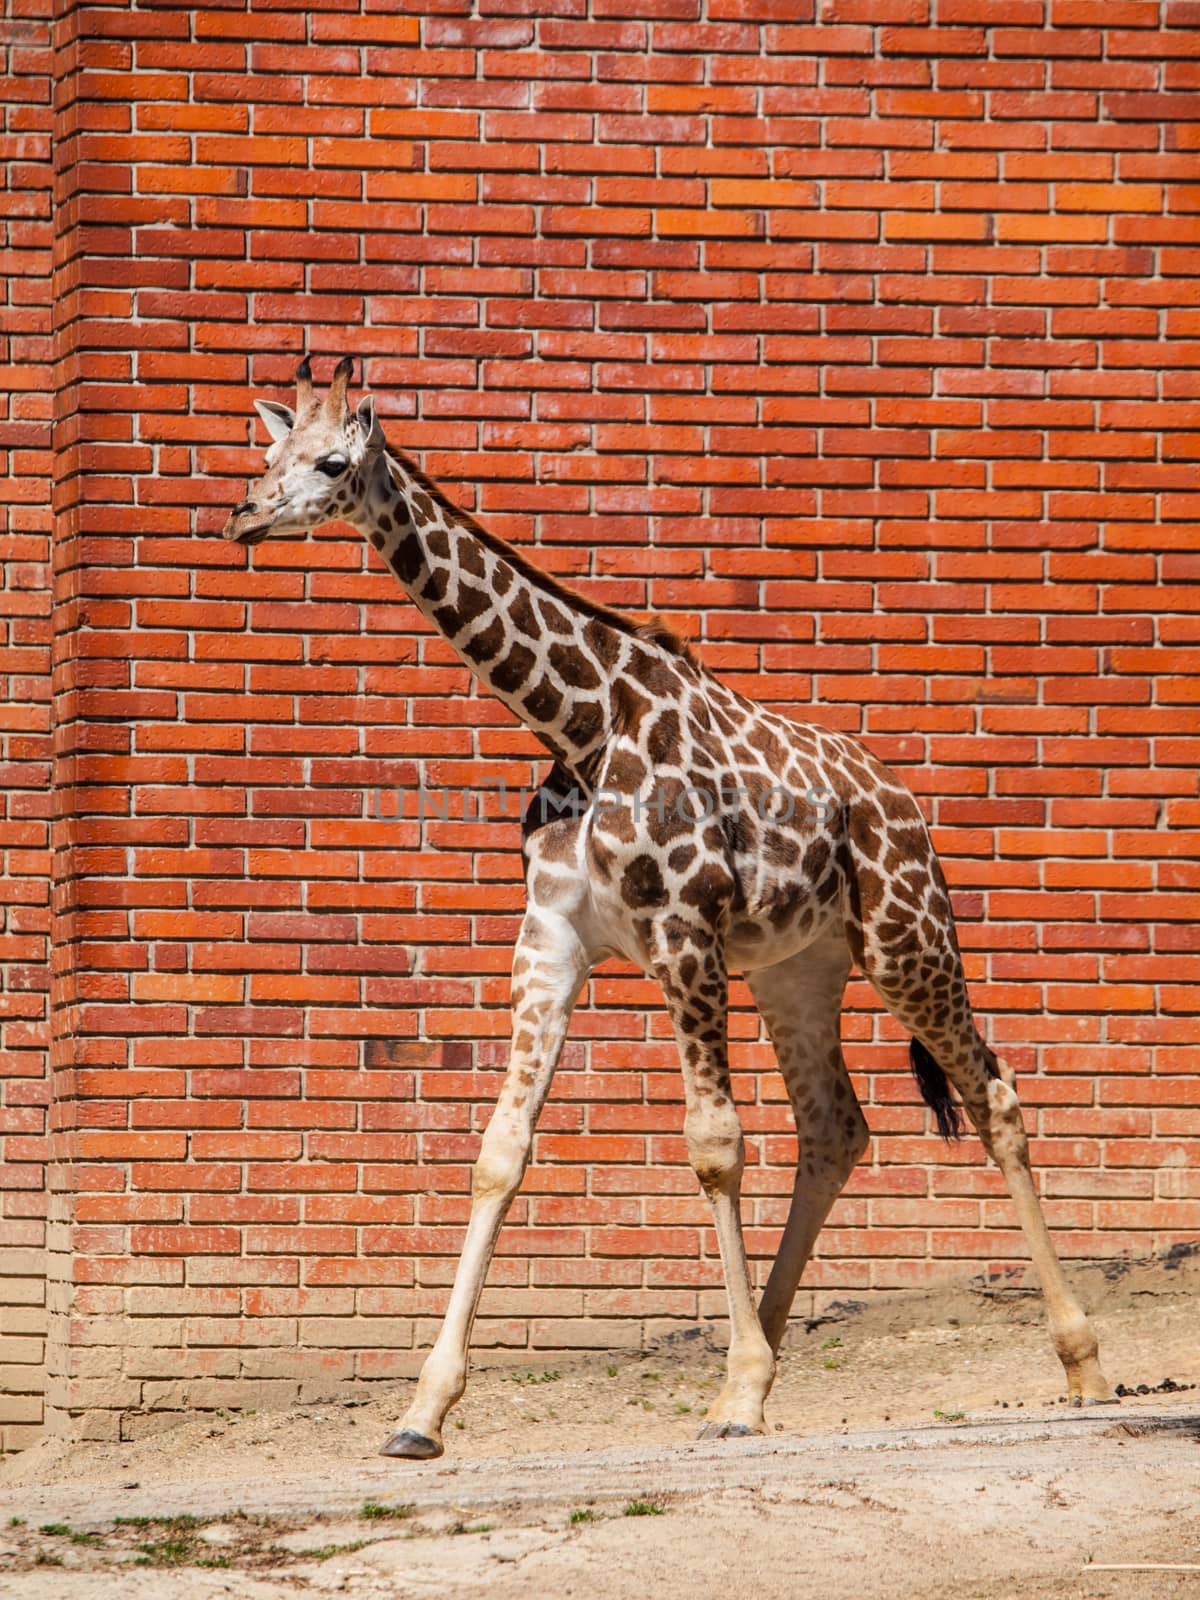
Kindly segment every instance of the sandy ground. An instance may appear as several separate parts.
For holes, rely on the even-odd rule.
[[[698,1443],[693,1436],[720,1381],[721,1355],[698,1337],[642,1356],[602,1355],[478,1371],[447,1435],[447,1457],[430,1464],[387,1461],[374,1453],[405,1406],[409,1384],[393,1384],[366,1403],[353,1396],[280,1413],[198,1418],[135,1443],[68,1447],[48,1442],[0,1465],[0,1594],[7,1600],[291,1600],[291,1596],[462,1597],[588,1596],[590,1600],[690,1599],[700,1593],[801,1600],[1001,1600],[1200,1597],[1200,1388],[1173,1387],[1081,1412],[1062,1405],[1059,1368],[1049,1350],[1036,1301],[957,1292],[870,1309],[796,1331],[767,1410],[773,1432],[761,1439]],[[1196,1262],[1087,1282],[1110,1378],[1132,1389],[1200,1381],[1200,1331],[1194,1309],[1200,1266]],[[1147,1563],[1195,1565],[1194,1573],[1147,1569]],[[1143,1570],[1102,1571],[1115,1562]]]

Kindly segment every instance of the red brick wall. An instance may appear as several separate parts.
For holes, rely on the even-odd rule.
[[[0,339],[0,807],[0,1454],[29,1441],[41,1423],[46,1321],[45,1262],[45,1190],[50,903],[50,573],[51,479],[50,428],[52,397],[50,284],[52,225],[50,5],[47,0],[13,0],[0,23]]]
[[[468,1169],[505,1061],[507,965],[521,903],[515,824],[374,816],[374,790],[531,777],[535,746],[469,679],[356,537],[337,531],[243,555],[212,537],[259,457],[249,399],[285,389],[300,353],[361,355],[393,437],[495,528],[612,603],[672,613],[729,681],[780,706],[862,734],[924,797],[955,893],[975,998],[992,1041],[1019,1067],[1052,1222],[1066,1257],[1146,1253],[1200,1232],[1195,1012],[1197,507],[1197,14],[1184,0],[831,0],[814,20],[799,0],[574,0],[471,18],[433,0],[420,15],[328,4],[90,9],[62,0],[57,24],[59,752],[57,1155],[74,1198],[59,1239],[72,1290],[55,1360],[54,1413],[111,1433],[121,1410],[288,1397],[299,1385],[407,1373],[435,1327],[467,1212]],[[721,1310],[715,1244],[682,1151],[679,1076],[651,985],[615,967],[598,976],[576,1023],[477,1328],[482,1345],[620,1345]],[[848,1054],[875,1135],[805,1279],[813,1295],[894,1288],[1023,1258],[1009,1206],[973,1142],[948,1152],[930,1136],[896,1032],[856,982],[846,1022]],[[740,990],[735,1068],[751,1149],[744,1204],[757,1271],[764,1271],[784,1213],[794,1141],[777,1077]]]

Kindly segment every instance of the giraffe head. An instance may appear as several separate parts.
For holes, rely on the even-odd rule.
[[[266,455],[266,471],[230,515],[223,531],[225,539],[252,546],[273,534],[299,533],[336,521],[353,520],[364,496],[369,461],[385,444],[372,399],[366,395],[351,412],[346,395],[353,362],[345,357],[338,363],[329,389],[322,398],[314,391],[309,360],[305,358],[296,372],[297,409],[270,400],[254,402],[272,440]]]

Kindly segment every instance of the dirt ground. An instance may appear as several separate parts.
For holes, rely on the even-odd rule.
[[[0,1595],[7,1600],[282,1600],[327,1594],[374,1600],[587,1596],[589,1600],[689,1599],[699,1593],[786,1600],[1094,1600],[1200,1596],[1200,1390],[1199,1261],[1187,1257],[1171,1267],[1075,1275],[1095,1313],[1109,1378],[1136,1392],[1116,1407],[1069,1410],[1035,1299],[960,1290],[856,1309],[812,1325],[798,1322],[767,1409],[772,1433],[761,1439],[699,1443],[693,1437],[720,1382],[722,1355],[698,1335],[636,1357],[626,1353],[478,1369],[447,1433],[447,1457],[427,1464],[388,1461],[374,1453],[406,1405],[409,1383],[276,1413],[201,1416],[132,1444],[40,1445],[0,1465]]]

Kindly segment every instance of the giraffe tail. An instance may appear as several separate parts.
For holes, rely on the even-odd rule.
[[[959,1107],[952,1098],[949,1084],[945,1074],[930,1052],[917,1038],[910,1041],[910,1061],[917,1085],[924,1101],[933,1110],[941,1137],[948,1142],[959,1140],[962,1134],[962,1122]]]

